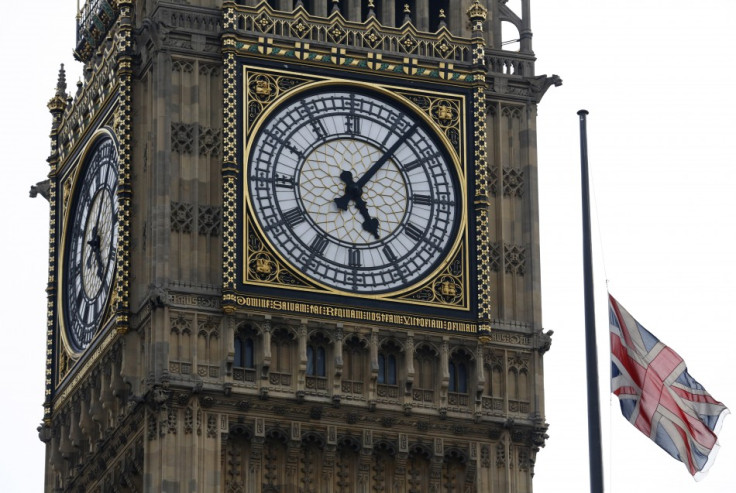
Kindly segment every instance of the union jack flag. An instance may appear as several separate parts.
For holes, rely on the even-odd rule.
[[[680,356],[644,328],[609,294],[609,308],[612,372],[612,392],[618,397],[623,415],[638,429],[671,455],[685,464],[691,474],[698,480],[705,474],[714,461],[718,449],[717,436],[724,417],[728,414],[728,410],[722,403],[715,400],[687,371],[686,364]]]

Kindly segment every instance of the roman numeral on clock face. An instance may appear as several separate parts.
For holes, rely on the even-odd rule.
[[[431,205],[433,202],[432,198],[427,195],[417,194],[412,197],[412,199],[415,204],[424,205]]]
[[[418,227],[412,223],[407,223],[405,230],[407,235],[411,238],[416,241],[420,241],[423,236],[424,236],[424,232]]]
[[[311,251],[318,254],[322,254],[325,250],[328,244],[328,240],[321,236],[316,236],[311,243],[309,247]]]
[[[294,189],[294,181],[293,177],[281,175],[277,175],[274,180],[276,188],[277,187],[290,189]]]
[[[346,116],[346,125],[348,132],[354,135],[359,135],[361,130],[360,129],[360,118],[356,115],[351,114]]]
[[[403,164],[403,169],[408,172],[421,166],[422,165],[422,161],[421,159],[417,159],[415,160],[404,165]]]
[[[306,218],[300,209],[297,207],[285,212],[283,215],[284,220],[289,227],[292,228],[298,224],[305,221]]]
[[[360,267],[361,265],[361,257],[360,250],[355,249],[351,249],[349,252],[349,266],[352,267]]]
[[[383,251],[385,256],[389,261],[390,262],[395,262],[397,258],[396,255],[390,247],[388,244],[383,247]]]

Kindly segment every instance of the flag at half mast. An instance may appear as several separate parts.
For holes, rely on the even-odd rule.
[[[682,358],[643,327],[609,294],[609,314],[611,349],[611,376],[612,392],[618,397],[623,415],[638,429],[676,459],[682,461],[696,480],[700,479],[713,463],[718,450],[717,435],[728,410],[722,403],[716,400],[689,374]]]

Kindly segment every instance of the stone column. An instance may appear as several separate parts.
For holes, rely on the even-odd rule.
[[[415,21],[415,25],[419,31],[428,31],[430,24],[429,18],[430,14],[429,7],[429,0],[416,0],[415,5],[415,11],[414,15]]]
[[[344,335],[342,325],[340,322],[335,330],[334,355],[334,362],[335,368],[333,382],[333,392],[332,390],[333,400],[339,403],[341,391],[341,377],[343,369],[343,343]]]
[[[351,21],[360,22],[362,17],[361,0],[347,0],[347,12],[343,12],[343,17]]]
[[[293,0],[279,0],[278,4],[278,8],[283,11],[291,12],[294,8],[294,4]]]
[[[381,5],[380,20],[383,25],[389,26],[393,26],[396,24],[395,13],[395,0],[383,0]]]
[[[414,333],[410,331],[407,334],[405,354],[405,364],[406,368],[407,380],[408,387],[410,387],[413,382],[415,374],[415,371],[413,363],[414,347]]]
[[[267,380],[272,358],[271,351],[271,335],[272,329],[269,316],[267,320],[260,325],[262,341],[262,378]]]
[[[329,0],[313,0],[313,14],[317,16],[327,17],[329,12],[329,5],[328,7]]]
[[[378,329],[373,327],[370,338],[370,377],[368,395],[368,400],[373,409],[375,409],[375,402],[377,389],[376,387],[379,367],[378,360]]]
[[[307,330],[306,321],[303,320],[298,330],[298,351],[299,365],[297,379],[297,393],[301,392],[303,393],[306,387],[306,374],[308,361],[307,352]]]

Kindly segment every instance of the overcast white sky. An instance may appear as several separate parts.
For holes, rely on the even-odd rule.
[[[722,449],[709,475],[696,484],[683,467],[626,422],[609,394],[606,279],[613,295],[648,329],[683,356],[692,375],[717,398],[736,411],[735,361],[736,329],[732,313],[736,298],[736,260],[736,206],[734,65],[736,2],[729,0],[612,2],[599,0],[532,0],[532,22],[538,74],[559,74],[564,86],[550,89],[539,108],[538,127],[544,326],[555,331],[551,350],[545,357],[547,419],[550,424],[548,445],[538,454],[534,484],[536,493],[578,492],[588,488],[580,207],[578,109],[588,109],[589,152],[595,199],[593,214],[595,269],[605,479],[607,492],[726,493],[736,491],[736,417],[727,417],[721,436]],[[5,491],[42,491],[44,457],[35,429],[42,417],[46,322],[45,318],[48,245],[48,205],[44,199],[28,199],[28,186],[46,177],[50,118],[45,105],[54,90],[59,62],[68,64],[70,93],[80,71],[71,54],[74,43],[75,0],[40,0],[31,3],[3,2],[0,6],[3,75],[0,79],[0,157],[3,173],[0,183],[0,214],[3,238],[0,242],[2,330],[5,341],[0,347],[1,428],[0,471]]]

